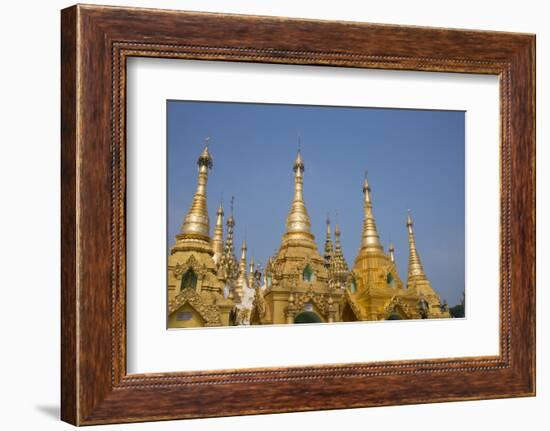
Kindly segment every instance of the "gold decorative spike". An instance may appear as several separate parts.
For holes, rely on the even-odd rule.
[[[235,281],[238,275],[238,266],[234,250],[233,238],[235,222],[233,214],[234,202],[234,197],[232,197],[230,206],[231,212],[226,222],[227,230],[227,234],[223,253],[220,262],[221,273],[223,280],[232,283]]]
[[[212,245],[214,253],[213,258],[217,265],[219,263],[223,254],[223,222],[224,212],[223,207],[221,202],[217,212],[216,223],[213,236]]]
[[[254,286],[254,277],[255,269],[254,260],[253,256],[251,256],[249,264],[248,277],[248,284],[249,288],[253,288]]]
[[[198,169],[198,178],[196,190],[191,207],[188,212],[181,227],[181,238],[190,238],[201,239],[210,242],[209,219],[207,205],[207,197],[206,190],[208,178],[208,171],[213,167],[213,160],[208,149],[207,141],[205,146],[197,161]]]
[[[255,258],[251,257],[249,265],[249,274],[253,274],[254,270],[254,259]]]
[[[332,240],[331,236],[330,221],[329,217],[327,215],[326,224],[327,225],[326,232],[326,236],[325,245],[324,256],[325,264],[328,268],[330,264],[330,262],[334,252]]]
[[[247,282],[247,274],[246,257],[247,249],[246,240],[244,240],[241,249],[241,257],[239,262],[238,277],[236,282],[235,291],[240,298],[243,298],[244,287]]]
[[[291,208],[286,221],[286,235],[295,238],[302,238],[313,239],[313,236],[310,231],[311,229],[311,224],[309,216],[307,212],[303,198],[303,174],[305,169],[300,150],[298,151],[293,168],[295,175],[294,197]]]
[[[362,233],[361,249],[366,251],[383,252],[383,248],[380,241],[372,209],[372,203],[370,194],[371,190],[368,182],[366,173],[363,187],[364,199],[364,217]]]
[[[349,274],[349,268],[344,258],[340,239],[341,233],[340,229],[338,224],[336,224],[334,234],[335,232],[335,249],[332,261],[331,262],[331,273],[334,278],[335,279],[343,283],[347,278]]]
[[[389,250],[390,258],[392,262],[395,262],[395,258],[394,253],[395,251],[394,246],[392,242],[390,242],[389,246]]]
[[[347,264],[344,259],[343,254],[340,237],[341,237],[341,233],[338,223],[335,227],[335,256],[342,261],[347,271]]]
[[[246,274],[246,257],[247,247],[246,240],[244,240],[241,249],[241,258],[239,263],[239,267],[240,271]]]
[[[409,213],[407,216],[407,221],[406,225],[408,230],[409,248],[408,276],[409,281],[412,279],[418,280],[427,278],[420,260],[416,247],[415,239],[413,229],[413,221]]]

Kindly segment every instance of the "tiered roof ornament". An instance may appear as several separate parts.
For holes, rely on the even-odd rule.
[[[326,238],[325,242],[324,255],[325,265],[328,269],[330,266],[331,260],[333,256],[334,252],[333,241],[332,243],[330,224],[330,220],[328,216],[327,215],[326,224]]]
[[[341,232],[338,224],[336,224],[335,229],[335,249],[333,257],[331,261],[330,271],[333,278],[337,281],[341,283],[345,283],[349,275],[349,268],[345,260],[342,249],[340,237],[341,236]]]
[[[222,276],[224,280],[230,284],[234,283],[238,276],[239,266],[235,255],[233,239],[235,222],[234,217],[234,197],[231,197],[231,211],[226,223],[227,229],[227,235],[222,256],[219,263]]]

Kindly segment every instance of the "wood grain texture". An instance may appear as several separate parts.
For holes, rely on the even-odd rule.
[[[62,13],[61,30],[61,184],[61,253],[62,257],[61,276],[61,310],[62,316],[61,325],[61,416],[66,422],[77,423],[77,407],[78,403],[77,388],[77,326],[76,317],[77,313],[76,286],[76,214],[77,210],[76,201],[76,67],[77,60],[76,41],[76,8],[72,8]]]
[[[62,11],[62,420],[78,425],[198,417],[328,409],[533,395],[535,391],[535,156],[534,127],[535,39],[533,35],[229,15],[79,5]],[[126,58],[137,56],[252,62],[494,74],[500,76],[501,134],[501,211],[500,354],[496,357],[445,358],[429,360],[280,368],[127,375],[125,353],[125,192]]]

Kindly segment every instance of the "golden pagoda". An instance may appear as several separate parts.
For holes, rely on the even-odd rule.
[[[366,176],[363,187],[364,203],[364,212],[361,245],[353,267],[354,284],[351,290],[351,298],[362,315],[357,320],[410,319],[433,317],[450,317],[447,311],[443,310],[438,296],[432,288],[421,266],[412,232],[412,221],[409,214],[407,219],[410,247],[409,274],[406,287],[399,276],[395,262],[393,243],[389,248],[389,254],[385,253],[380,241],[374,217],[371,195],[371,190]]]
[[[413,229],[413,221],[409,213],[406,224],[408,233],[409,245],[409,258],[408,267],[407,290],[417,295],[419,301],[418,306],[418,311],[421,318],[430,317],[450,317],[448,310],[445,312],[445,305],[441,303],[439,296],[432,287],[425,273],[418,254]]]
[[[224,297],[224,282],[218,275],[218,268],[214,259],[215,254],[210,236],[209,220],[206,191],[209,171],[214,164],[208,148],[207,142],[197,161],[198,169],[198,181],[192,204],[184,220],[179,233],[168,257],[168,328],[207,326],[224,326],[229,324],[229,315],[234,305],[230,299]]]
[[[256,297],[251,318],[251,324],[282,324],[319,322],[333,322],[338,320],[339,311],[338,306],[344,293],[343,289],[336,289],[329,278],[329,270],[326,265],[326,259],[320,255],[314,236],[311,232],[311,222],[303,198],[303,176],[305,167],[299,150],[293,167],[294,175],[294,195],[279,249],[276,255],[270,261],[266,273],[267,285],[264,290],[256,289]]]
[[[395,261],[393,243],[389,245],[388,254],[381,244],[374,217],[370,186],[366,177],[363,184],[363,222],[360,247],[351,271],[344,257],[341,242],[341,230],[337,223],[334,229],[334,243],[332,239],[330,220],[326,219],[326,235],[323,257],[319,252],[311,227],[311,223],[303,197],[305,165],[299,149],[293,166],[294,178],[293,198],[279,248],[268,260],[263,272],[260,267],[255,269],[252,257],[247,271],[247,243],[243,242],[239,262],[235,256],[233,240],[235,223],[231,198],[231,213],[226,223],[226,238],[224,242],[223,217],[224,213],[222,205],[218,208],[213,238],[210,238],[206,193],[208,172],[212,167],[212,158],[206,145],[198,160],[199,171],[197,188],[191,205],[168,259],[168,328],[211,326],[341,322],[380,320],[438,318],[450,317],[448,309],[431,286],[420,260],[415,241],[412,217],[408,214],[406,224],[409,241],[409,265],[406,285],[400,280]]]

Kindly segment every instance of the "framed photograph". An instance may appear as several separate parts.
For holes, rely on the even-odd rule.
[[[535,395],[535,35],[81,5],[62,10],[62,385],[61,416],[68,423],[83,425],[525,396]]]

